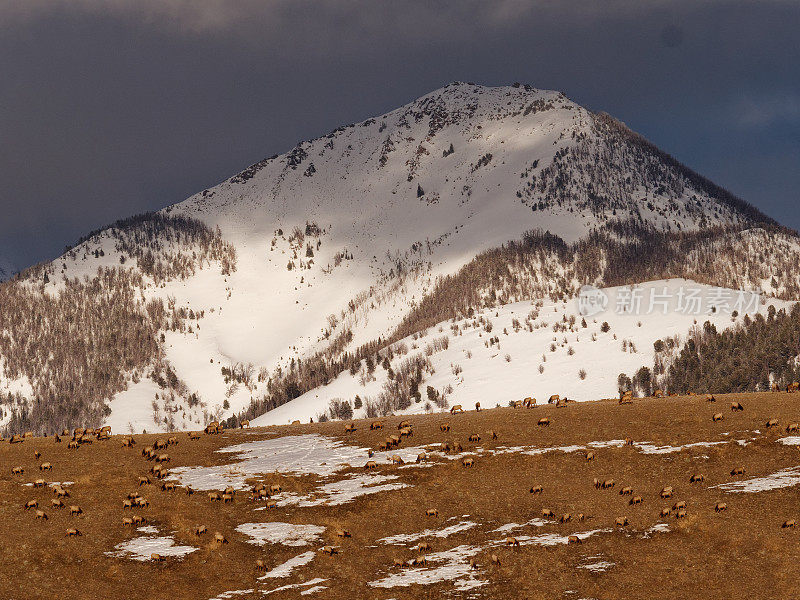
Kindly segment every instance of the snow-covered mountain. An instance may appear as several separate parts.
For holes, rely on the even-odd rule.
[[[799,296],[798,239],[749,205],[686,168],[607,115],[591,113],[559,93],[518,85],[494,88],[456,82],[402,107],[296,146],[286,154],[267,158],[225,181],[159,213],[129,219],[91,234],[58,260],[29,269],[21,280],[0,286],[0,392],[7,398],[2,418],[14,427],[47,428],[77,420],[109,422],[117,430],[199,427],[207,420],[283,407],[265,420],[317,416],[331,399],[355,394],[353,383],[368,365],[385,358],[386,346],[435,326],[447,334],[447,321],[475,310],[517,311],[514,303],[559,302],[573,296],[584,283],[608,286],[679,277],[731,288],[758,287],[784,300]],[[586,378],[585,394],[577,382],[573,396],[614,395],[617,383]],[[405,374],[424,389],[443,374],[418,365]],[[531,335],[516,352],[541,356],[545,340]],[[508,395],[527,387],[527,370],[508,371],[517,382]],[[558,389],[559,380],[537,372],[534,364],[529,377]],[[318,387],[333,382],[344,387],[334,396]],[[371,396],[368,381],[361,396]],[[674,323],[684,333],[686,322]]]

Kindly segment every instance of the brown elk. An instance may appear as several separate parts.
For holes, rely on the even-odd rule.
[[[501,562],[497,555],[492,553],[491,558],[491,562],[498,567],[502,566],[501,565]]]
[[[41,456],[41,453],[37,450],[35,450],[34,453],[34,459],[38,460]]]
[[[416,463],[421,463],[426,461],[427,459],[427,455],[425,452],[421,452],[417,457],[416,459]]]
[[[420,542],[417,547],[417,551],[422,552],[427,552],[431,551],[431,547],[430,543],[426,542]]]
[[[218,502],[222,500],[222,496],[220,493],[216,492],[210,492],[209,491],[208,496],[211,502]]]
[[[46,483],[44,479],[38,479],[33,482],[33,487],[38,488],[43,487],[47,484]]]
[[[616,482],[612,479],[608,480],[604,480],[601,484],[601,488],[604,489],[610,489],[614,488]]]
[[[675,518],[678,519],[686,518],[687,517],[687,513],[685,509],[681,509],[675,512]]]
[[[462,459],[462,463],[464,467],[473,467],[475,463],[474,458],[470,457],[469,457]]]
[[[51,499],[51,507],[58,509],[59,508],[64,508],[65,506],[62,500],[58,499]]]
[[[787,425],[786,430],[787,433],[797,433],[800,429],[800,424],[796,423],[791,423]]]
[[[592,451],[587,451],[585,454],[585,458],[587,462],[590,461],[594,460],[595,456],[595,453]]]
[[[444,433],[445,433],[450,431],[450,424],[448,423],[444,423],[440,424],[440,431]]]
[[[496,440],[498,439],[498,435],[496,431],[495,430],[491,430],[487,433],[489,433],[489,435],[492,440]]]
[[[239,424],[240,428],[246,428],[244,427],[250,428],[250,421],[247,419],[242,419]]]
[[[354,423],[349,423],[345,428],[345,433],[352,433],[356,431],[356,427]]]
[[[671,509],[667,507],[668,508],[663,508],[660,513],[661,518],[662,517],[666,517],[670,515],[671,511]]]
[[[730,475],[732,476],[743,475],[745,472],[745,468],[740,466],[741,467],[736,467],[731,470]]]
[[[36,500],[29,500],[24,506],[25,510],[28,510],[32,508],[38,508],[38,501]]]
[[[370,460],[365,464],[364,469],[368,470],[377,468],[377,464],[375,460]]]
[[[370,430],[382,430],[383,428],[383,423],[380,421],[375,421],[370,424]]]
[[[271,500],[267,500],[266,505],[265,505],[267,509],[276,509],[277,507],[277,501],[273,499],[269,499]]]
[[[673,505],[672,510],[675,511],[681,509],[685,509],[687,505],[685,501],[680,501],[678,502],[677,502]]]
[[[60,498],[67,497],[71,496],[70,495],[68,491],[60,485],[56,485],[58,486],[54,486],[53,490],[55,495]]]
[[[476,402],[475,405],[475,410],[476,412],[480,412],[481,408],[481,406],[480,402]]]
[[[122,526],[125,527],[133,527],[133,519],[130,517],[123,517],[122,520]]]
[[[82,536],[82,534],[78,529],[74,528],[70,528],[66,530],[66,537]]]
[[[397,431],[407,428],[411,428],[411,424],[410,421],[406,420],[401,420],[399,424],[397,426]]]
[[[403,459],[398,455],[396,454],[391,456],[390,460],[392,464],[399,465],[403,465],[404,463]]]
[[[618,527],[624,527],[628,525],[628,521],[627,517],[617,517],[615,521],[615,525]]]
[[[432,508],[430,508],[425,511],[425,515],[428,516],[438,517],[439,513],[438,514],[438,509]]]
[[[138,482],[139,486],[145,485],[147,484],[151,484],[151,481],[149,477],[145,476],[141,476],[138,478]]]
[[[320,552],[327,555],[332,556],[338,553],[338,551],[335,547],[329,546],[324,546],[324,547],[320,549]]]
[[[784,523],[780,526],[783,528],[793,528],[797,525],[795,519],[791,519],[783,522]]]
[[[68,442],[67,447],[69,449],[78,449],[79,447],[79,445],[77,441],[75,440],[71,440],[73,441]]]
[[[514,537],[506,537],[505,542],[506,546],[516,547],[520,547],[520,542]]]
[[[204,525],[200,525],[196,527],[195,526],[194,534],[199,537],[203,534],[207,533],[207,527]]]
[[[719,503],[716,503],[714,508],[715,512],[721,512],[727,510],[727,504],[722,502],[717,502]]]
[[[530,488],[530,493],[535,495],[542,494],[544,490],[542,485],[537,485]]]
[[[739,402],[731,402],[731,411],[743,411],[744,409],[741,403]]]
[[[70,515],[73,516],[82,515],[83,511],[80,506],[75,505],[71,505],[70,508]]]
[[[461,404],[455,404],[450,410],[451,414],[461,413],[465,412],[464,411]]]
[[[343,529],[339,529],[336,533],[336,536],[340,538],[349,538],[351,537],[351,533],[347,530]]]
[[[46,521],[48,520],[48,516],[45,512],[41,510],[37,510],[36,513],[36,519],[41,519]]]
[[[717,422],[725,419],[723,413],[716,413],[712,416],[712,420],[713,422]]]
[[[663,499],[672,497],[674,492],[673,487],[669,486],[665,486],[661,491],[659,496]]]
[[[219,532],[215,532],[214,538],[215,542],[216,542],[220,544],[227,544],[229,543],[225,536]]]
[[[24,474],[24,468],[21,466],[16,466],[11,468],[11,474],[14,475],[20,475]]]
[[[48,462],[44,462],[46,463],[42,463],[39,467],[40,471],[52,471],[52,464]]]
[[[410,427],[404,427],[399,432],[401,437],[412,437],[413,435],[413,429]]]
[[[581,544],[582,542],[580,538],[576,535],[569,535],[568,538],[567,543],[570,544]]]
[[[779,421],[776,419],[769,419],[765,424],[765,428],[770,428],[775,427],[779,425]]]
[[[554,518],[555,516],[554,512],[549,509],[545,508],[541,510],[541,514],[543,518]]]
[[[135,505],[141,507],[145,508],[149,507],[149,502],[146,498],[140,497],[135,500]]]
[[[176,484],[172,482],[164,482],[161,486],[161,490],[164,491],[174,491],[176,488]]]
[[[637,505],[643,503],[643,497],[639,496],[634,496],[629,500],[629,505]]]
[[[201,435],[197,432],[189,432],[188,435],[189,439],[194,441],[200,439]]]
[[[150,558],[151,561],[156,562],[165,562],[166,558],[158,553],[151,553]]]
[[[265,573],[267,569],[266,568],[265,564],[262,559],[257,559],[256,562],[256,571],[260,573]]]
[[[634,442],[632,438],[628,437],[626,437],[624,441],[624,445],[627,446],[633,446],[634,444]]]
[[[565,513],[559,517],[559,523],[563,524],[571,521],[573,516],[569,513]]]
[[[706,394],[705,399],[708,402],[716,402],[716,399],[714,395],[712,394]]]
[[[167,454],[159,454],[155,459],[157,463],[161,463],[170,462],[170,456]]]
[[[690,483],[693,483],[704,482],[705,478],[703,474],[693,474],[690,478]]]
[[[550,423],[550,422],[549,418],[545,417],[538,419],[537,426],[544,427],[549,427]]]

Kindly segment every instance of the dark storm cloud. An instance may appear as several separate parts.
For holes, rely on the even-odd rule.
[[[562,91],[584,106],[613,114],[675,156],[791,226],[800,227],[796,190],[800,188],[800,51],[797,47],[800,7],[796,2],[690,1],[539,2],[462,0],[437,2],[194,0],[0,0],[0,253],[21,266],[53,256],[86,231],[133,213],[159,208],[213,184],[267,155],[287,150],[298,141],[390,109],[456,79],[496,85],[520,81]]]

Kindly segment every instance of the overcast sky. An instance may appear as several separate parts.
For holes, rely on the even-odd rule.
[[[216,183],[264,157],[290,149],[297,142],[396,107],[455,80],[502,86],[517,81],[560,91],[587,108],[609,112],[677,158],[791,227],[800,228],[800,2],[793,0],[730,1],[722,0],[605,0],[404,1],[351,0],[0,0],[0,252],[20,268],[55,256],[84,233],[128,215],[164,207]]]

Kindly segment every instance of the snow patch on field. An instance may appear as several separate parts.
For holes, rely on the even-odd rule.
[[[306,565],[313,561],[315,555],[315,551],[308,551],[293,557],[281,564],[275,567],[259,578],[260,580],[289,577],[295,569]]]
[[[313,525],[308,525],[279,522],[272,522],[268,523],[246,523],[236,527],[236,531],[251,537],[248,542],[255,545],[276,544],[282,544],[288,546],[303,546],[319,540],[321,535],[325,531],[325,527]]]
[[[462,545],[450,550],[428,554],[425,558],[430,563],[442,563],[432,567],[425,566],[404,569],[397,573],[392,573],[381,579],[368,582],[368,586],[380,588],[406,587],[414,584],[429,585],[446,581],[452,581],[455,588],[461,591],[467,591],[487,584],[488,582],[479,579],[468,560],[480,552],[481,548],[473,546]]]
[[[318,591],[319,591],[325,587],[318,585],[328,580],[321,578],[315,578],[305,582],[294,584],[289,584],[264,592],[264,595],[268,595],[276,592],[285,591],[292,589],[297,589],[306,587],[309,588],[301,592],[301,595],[305,595],[311,593]]]
[[[772,474],[766,476],[753,478],[746,480],[726,483],[712,486],[728,492],[743,493],[754,493],[790,487],[800,484],[800,466],[797,466],[784,469]]]
[[[115,552],[106,552],[107,555],[119,558],[127,558],[138,561],[147,561],[151,559],[153,552],[166,557],[182,557],[196,551],[198,548],[190,546],[180,546],[175,544],[175,540],[172,537],[166,536],[155,537],[151,536],[143,536],[120,543],[115,547]]]
[[[321,505],[334,506],[345,504],[361,496],[375,494],[380,492],[396,490],[408,487],[405,483],[398,482],[386,483],[400,478],[398,476],[390,475],[382,475],[364,474],[362,475],[354,475],[335,482],[324,484],[315,489],[311,494],[304,496],[289,494],[277,502],[278,506],[312,507]]]
[[[520,546],[534,545],[543,546],[553,546],[569,543],[569,536],[565,535],[561,535],[554,533],[549,533],[533,536],[514,536]],[[577,536],[581,541],[594,535],[611,532],[613,530],[607,529],[598,529],[570,534]],[[506,546],[506,540],[496,540],[490,545],[495,546]]]
[[[492,533],[503,533],[529,526],[542,527],[548,524],[548,521],[539,518],[535,518],[530,520],[523,524],[513,523],[504,524],[496,529],[492,530]]]
[[[603,560],[597,560],[596,562],[580,565],[576,568],[587,570],[595,573],[601,573],[605,572],[614,566],[616,566],[614,562]],[[599,557],[589,557],[589,560],[601,558]]]
[[[399,534],[380,539],[378,541],[385,544],[398,545],[404,545],[415,542],[422,539],[431,537],[442,538],[446,538],[460,532],[466,531],[478,525],[477,523],[470,521],[462,521],[460,522],[437,530],[427,529],[421,532],[410,534]]]

